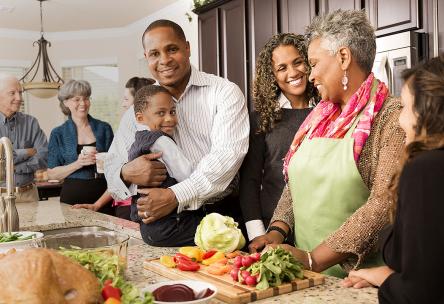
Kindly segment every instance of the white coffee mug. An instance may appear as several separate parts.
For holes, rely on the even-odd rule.
[[[107,153],[106,152],[96,153],[96,167],[97,173],[104,173],[105,160],[106,160]]]
[[[84,146],[82,149],[82,154],[86,154],[85,155],[92,153],[95,153],[96,151],[96,147],[92,146]]]

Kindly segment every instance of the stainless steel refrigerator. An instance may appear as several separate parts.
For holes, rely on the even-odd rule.
[[[401,76],[403,70],[410,68],[427,57],[427,34],[415,32],[403,32],[401,33],[387,36],[376,39],[377,49],[374,65],[372,71],[378,79],[386,83],[390,91],[391,95],[400,96],[402,85],[403,84]]]

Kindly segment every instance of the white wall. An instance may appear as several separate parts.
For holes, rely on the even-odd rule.
[[[141,36],[148,24],[157,19],[169,19],[179,24],[183,29],[191,46],[191,63],[198,68],[198,31],[197,16],[191,12],[192,0],[179,0],[157,12],[123,28],[84,31],[80,32],[67,32],[45,33],[45,38],[52,43],[48,51],[50,59],[57,72],[61,74],[61,66],[75,65],[116,63],[119,68],[119,82],[123,92],[124,83],[131,77],[148,75],[147,67],[140,67],[140,61],[143,57],[143,48],[141,42]],[[37,54],[37,48],[32,46],[32,42],[39,39],[39,32],[30,32],[6,30],[0,29],[0,65],[19,62],[29,62],[34,60]],[[52,128],[62,123],[64,119],[58,105],[58,101],[56,97],[44,100],[31,96],[28,106],[28,113],[36,117],[48,137]],[[193,16],[193,20],[189,23],[186,12]]]

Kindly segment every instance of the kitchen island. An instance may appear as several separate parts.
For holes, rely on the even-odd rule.
[[[74,209],[70,206],[62,203],[55,199],[31,203],[25,203],[17,204],[17,209],[19,214],[21,230],[41,231],[84,226],[99,226],[123,233],[137,239],[141,239],[138,224],[114,217],[82,209]],[[253,302],[257,303],[325,303],[358,304],[363,303],[368,304],[377,303],[377,289],[373,288],[357,289],[349,289],[341,287],[340,279],[327,276],[325,284],[279,296]],[[156,282],[169,280],[157,274],[143,268],[143,261],[148,258],[154,258],[164,255],[172,255],[177,252],[177,248],[165,248],[153,247],[145,244],[131,245],[128,250],[128,268],[126,272],[126,278],[141,288]],[[210,303],[224,303],[218,300],[214,300]]]

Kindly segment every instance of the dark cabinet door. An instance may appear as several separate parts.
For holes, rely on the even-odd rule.
[[[412,29],[418,29],[421,27],[419,14],[421,4],[419,0],[367,0],[368,4],[366,5],[370,16],[370,20],[375,27],[377,36],[381,36]]]
[[[316,14],[316,0],[280,0],[280,26],[281,32],[285,33],[290,32],[298,34],[304,34],[306,26],[309,25],[312,19]]]
[[[219,48],[219,44],[218,33],[219,29],[218,22],[218,9],[216,8],[199,15],[199,60],[200,70],[211,74],[220,75]]]
[[[328,13],[338,9],[349,10],[359,10],[363,8],[362,5],[361,0],[320,0],[319,5],[319,13],[322,14]]]
[[[269,39],[274,35],[278,33],[278,0],[248,0],[248,7],[249,25],[248,29],[249,37],[249,42],[248,46],[250,53],[250,67],[251,75],[254,75],[256,61],[260,51]]]
[[[237,84],[243,92],[245,96],[248,94],[247,69],[246,40],[245,6],[244,0],[233,0],[219,7],[220,29],[220,47],[221,61],[220,76],[224,77]]]

